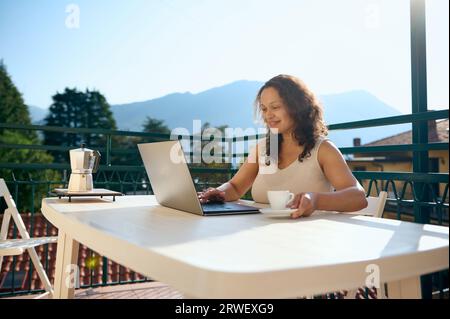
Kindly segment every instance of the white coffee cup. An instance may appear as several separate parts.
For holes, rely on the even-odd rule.
[[[270,205],[272,209],[286,209],[286,205],[293,199],[295,195],[289,191],[285,191],[281,190],[282,191],[268,191],[267,193]]]

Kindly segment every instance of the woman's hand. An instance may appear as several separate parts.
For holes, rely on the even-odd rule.
[[[225,192],[220,190],[216,188],[211,188],[211,187],[201,192],[197,193],[199,201],[203,204],[213,202],[224,202],[225,200]]]
[[[291,217],[295,219],[301,217],[301,216],[306,217],[310,216],[316,209],[317,207],[317,195],[318,194],[309,192],[310,193],[302,193],[296,194],[289,207],[298,210],[291,214]]]

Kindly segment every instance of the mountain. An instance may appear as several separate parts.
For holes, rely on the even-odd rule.
[[[147,116],[162,120],[171,129],[180,127],[188,130],[189,134],[198,133],[198,127],[206,122],[215,127],[226,125],[232,128],[252,128],[256,129],[261,126],[255,123],[253,102],[259,89],[264,83],[262,82],[241,80],[222,86],[214,88],[195,94],[189,92],[181,93],[174,93],[158,98],[145,101],[110,106],[120,130],[140,131]],[[385,103],[367,91],[359,90],[334,94],[320,95],[319,98],[324,108],[324,116],[327,124],[332,124],[376,118],[401,115],[399,111]],[[361,143],[365,144],[386,137],[410,130],[412,124],[403,124],[371,128],[331,131],[329,137],[334,143],[340,147],[352,146],[354,137],[361,137]],[[40,124],[47,111],[39,107],[29,106],[33,123]],[[193,127],[193,120],[202,120],[200,125]]]
[[[35,106],[28,105],[28,109],[30,113],[32,124],[40,125],[47,114],[48,110]]]
[[[337,94],[323,95],[319,97],[324,107],[324,116],[327,124],[334,124],[355,121],[379,118],[392,116],[403,115],[400,111],[386,104],[375,96],[368,92],[363,90],[358,90]],[[353,146],[353,138],[359,137],[362,145],[385,137],[395,135],[399,133],[411,130],[411,124],[394,125],[357,129],[330,131],[329,136],[339,147],[346,147]]]
[[[195,94],[187,92],[170,94],[160,98],[146,101],[112,106],[112,110],[119,128],[123,130],[128,130],[141,131],[143,122],[147,116],[163,120],[171,129],[181,127],[188,129],[191,134],[193,130],[193,119],[200,119],[203,125],[207,121],[213,126],[227,125],[234,128],[239,127],[245,128],[250,127],[256,127],[253,123],[253,108],[252,104],[257,92],[263,83],[251,81],[238,81],[227,85],[211,89]]]
[[[111,106],[118,126],[122,130],[141,131],[143,122],[147,116],[158,119],[164,120],[166,125],[171,129],[182,127],[193,133],[193,119],[201,120],[201,124],[208,122],[215,127],[223,125],[233,128],[258,128],[254,121],[254,110],[253,103],[258,90],[265,83],[254,81],[238,81],[195,94],[189,93],[174,93],[159,98],[146,101]],[[322,95],[319,98],[324,108],[324,116],[327,124],[338,123],[390,116],[401,115],[396,109],[386,104],[370,93],[362,90],[336,94]],[[352,146],[354,137],[360,137],[363,144],[385,137],[409,130],[410,124],[387,126],[373,128],[331,131],[329,136],[339,147]]]

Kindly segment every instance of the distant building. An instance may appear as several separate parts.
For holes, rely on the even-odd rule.
[[[352,158],[347,158],[347,163],[352,171],[375,171],[398,172],[413,172],[413,159],[412,152],[399,151],[401,152],[379,152],[354,154]],[[449,119],[444,120],[428,122],[428,143],[439,143],[448,142],[449,126]],[[367,144],[361,145],[361,138],[355,138],[353,142],[354,146],[376,146],[397,145],[412,144],[412,130],[408,131],[372,142]],[[431,150],[429,153],[429,172],[449,173],[449,157],[448,150]],[[446,185],[441,184],[433,186],[433,191],[437,197],[442,196]],[[400,181],[395,182],[397,192],[397,196],[400,196],[404,183]],[[405,199],[409,199],[412,197],[410,186],[405,193]],[[388,189],[389,198],[395,198],[391,184]],[[367,191],[368,182],[364,182],[364,186]],[[378,186],[385,187],[385,181]]]

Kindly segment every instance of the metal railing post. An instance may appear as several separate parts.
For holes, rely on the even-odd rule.
[[[106,146],[106,165],[109,166],[111,165],[111,158],[112,140],[112,136],[113,135],[109,134],[105,137],[107,137]]]
[[[411,59],[412,109],[412,113],[427,112],[427,80],[426,57],[426,15],[425,0],[411,0],[410,5]],[[428,125],[427,121],[412,122],[412,143],[428,143]],[[413,151],[413,173],[427,173],[429,169],[429,162],[428,151]],[[414,202],[414,209],[415,221],[421,223],[428,223],[430,218],[430,209],[427,207],[421,207],[416,199]],[[431,276],[421,276],[422,292],[423,298],[431,298],[432,292],[432,285]],[[422,183],[416,183],[414,188],[418,191],[418,196],[420,201],[429,201],[428,189],[424,188]]]

